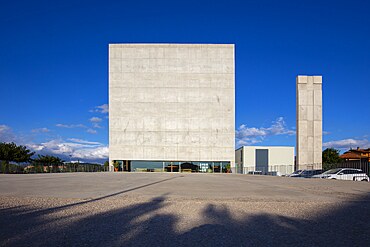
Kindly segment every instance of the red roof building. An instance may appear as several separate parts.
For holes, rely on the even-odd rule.
[[[340,154],[340,158],[347,160],[354,160],[367,159],[370,163],[370,148],[364,149],[360,149],[359,147],[356,149],[351,149],[348,151],[347,151],[341,155]]]

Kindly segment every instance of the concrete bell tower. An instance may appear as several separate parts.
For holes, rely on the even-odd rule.
[[[299,75],[296,79],[296,124],[297,128],[296,139],[296,170],[303,169],[322,169],[322,76],[309,76]]]

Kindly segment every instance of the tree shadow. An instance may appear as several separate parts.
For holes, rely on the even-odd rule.
[[[209,204],[203,208],[201,222],[198,227],[193,227],[183,233],[177,230],[176,224],[181,220],[177,214],[166,213],[165,208],[171,204],[167,199],[165,195],[157,197],[145,202],[136,203],[130,206],[120,207],[109,209],[72,219],[73,215],[64,215],[58,218],[44,217],[46,215],[60,212],[66,208],[57,207],[44,210],[33,209],[25,207],[16,207],[0,210],[0,245],[5,246],[195,246],[322,246],[359,246],[368,245],[370,238],[370,194],[366,194],[357,200],[345,203],[341,207],[333,208],[326,212],[319,213],[307,219],[300,219],[268,213],[246,215],[237,219],[233,217],[229,208],[213,204]],[[92,213],[96,204],[85,201],[83,206],[91,207]],[[68,209],[77,208],[82,204],[70,204]]]

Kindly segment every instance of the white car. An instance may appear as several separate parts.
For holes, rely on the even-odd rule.
[[[333,179],[344,180],[363,181],[368,181],[369,183],[369,178],[361,169],[345,168],[335,168],[337,169],[332,169],[325,172],[321,174],[313,176],[313,178],[318,178]]]

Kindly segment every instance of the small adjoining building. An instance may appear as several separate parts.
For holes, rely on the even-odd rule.
[[[282,175],[291,174],[294,170],[294,147],[282,146],[243,146],[235,151],[235,163],[237,172],[243,174],[251,174],[274,175]]]

